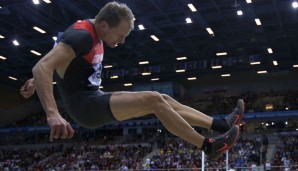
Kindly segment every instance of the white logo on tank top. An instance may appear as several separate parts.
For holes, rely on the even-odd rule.
[[[101,80],[102,66],[103,54],[96,54],[94,57],[92,62],[93,66],[93,67],[95,71],[88,79],[92,85],[99,86],[101,85]]]
[[[96,54],[93,59],[92,64],[97,64],[102,62],[103,58],[103,54]]]

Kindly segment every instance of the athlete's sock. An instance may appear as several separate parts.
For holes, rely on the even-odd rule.
[[[229,130],[229,128],[227,122],[223,119],[218,119],[214,118],[212,123],[211,126],[211,130],[214,130],[220,132],[225,132]]]
[[[203,144],[201,148],[201,150],[206,152],[210,150],[210,144],[208,140],[208,138],[205,138],[203,142]]]

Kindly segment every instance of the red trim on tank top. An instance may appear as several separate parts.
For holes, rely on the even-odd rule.
[[[87,55],[83,56],[85,60],[89,61],[87,62],[93,65],[99,62],[94,63],[94,58],[98,53],[99,55],[102,54],[102,56],[104,52],[103,45],[102,43],[98,41],[95,30],[92,24],[89,22],[85,20],[84,20],[80,22],[76,22],[73,26],[74,29],[82,29],[88,31],[91,35],[93,39],[93,45],[90,51]]]

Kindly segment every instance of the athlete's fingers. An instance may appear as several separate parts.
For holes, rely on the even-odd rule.
[[[66,138],[72,138],[74,135],[74,131],[70,124],[68,123],[66,126],[66,127],[68,131],[68,137]]]
[[[27,92],[23,92],[23,97],[27,98],[29,96]]]
[[[50,136],[49,138],[51,143],[53,140],[55,130],[52,128],[51,127]]]
[[[26,91],[21,89],[20,92],[22,95],[26,93]]]
[[[25,87],[23,85],[20,90],[23,91],[25,90]]]
[[[53,126],[55,127],[55,131],[54,138],[57,139],[61,136],[60,135],[61,129],[60,131],[61,127],[59,125],[55,125],[57,126]]]
[[[61,125],[62,133],[60,138],[65,139],[68,135],[67,125],[63,125],[62,127]]]
[[[29,83],[29,80],[27,80],[24,85],[25,90],[26,89]]]
[[[23,90],[20,91],[20,92],[22,96],[26,98],[27,96],[28,98],[29,93],[27,91]]]

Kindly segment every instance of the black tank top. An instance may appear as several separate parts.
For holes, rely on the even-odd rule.
[[[94,27],[92,23],[88,20],[83,20],[85,21],[77,22],[70,26],[62,35],[59,41],[69,45],[75,52],[76,56],[70,63],[65,72],[63,80],[55,71],[54,77],[58,87],[59,92],[63,95],[71,95],[79,91],[90,90],[98,90],[101,83],[102,62],[103,58],[104,51],[103,47],[103,43],[97,39],[96,32]]]

